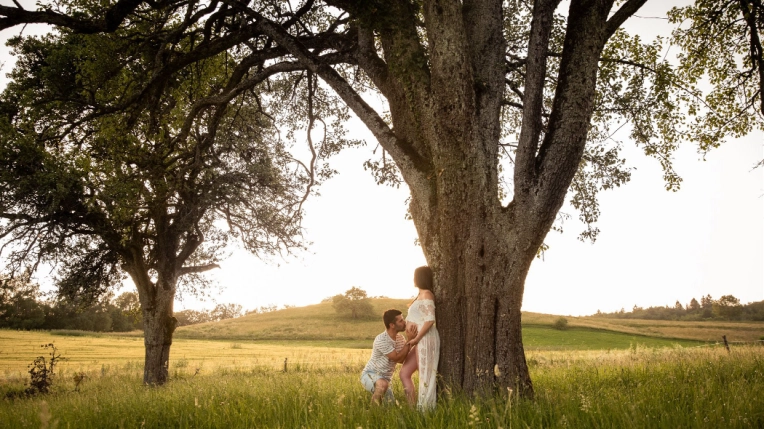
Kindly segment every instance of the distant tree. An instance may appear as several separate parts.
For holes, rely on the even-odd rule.
[[[46,316],[45,329],[66,329],[103,332],[108,332],[114,330],[121,330],[125,328],[122,320],[118,320],[115,327],[113,314],[117,309],[110,301],[108,296],[96,301],[86,300],[75,297],[60,296],[49,303],[49,310]]]
[[[697,300],[694,298],[692,298],[692,299],[688,305],[687,308],[690,312],[695,312],[699,311],[701,307]]]
[[[28,330],[41,328],[45,322],[45,309],[38,300],[41,295],[37,284],[29,282],[27,276],[18,278],[0,278],[0,327],[7,328]]]
[[[114,304],[127,319],[133,327],[133,329],[142,329],[142,315],[138,293],[136,292],[124,292],[114,300]]]
[[[764,321],[764,301],[757,302],[752,302],[748,304],[744,307],[743,313],[741,318],[744,320],[759,321]]]
[[[277,305],[272,304],[268,304],[270,305],[261,306],[257,308],[251,310],[247,310],[245,314],[262,314],[277,311],[278,309]]]
[[[736,319],[741,315],[743,308],[738,298],[731,295],[722,296],[712,304],[713,314],[715,316],[723,319],[732,320]]]
[[[701,318],[709,318],[713,317],[713,305],[714,301],[710,294],[701,297]]]
[[[356,319],[373,317],[374,315],[373,308],[366,292],[358,287],[352,287],[343,294],[334,296],[332,300],[333,307],[337,313],[345,317]]]
[[[175,318],[176,318],[178,322],[178,326],[186,326],[195,324],[204,323],[211,321],[209,311],[201,311],[188,309],[173,313]]]
[[[676,310],[684,310],[684,308],[682,304],[677,300],[675,303],[674,308]]]
[[[210,319],[213,321],[218,321],[228,319],[237,318],[243,315],[242,305],[233,303],[229,303],[227,304],[217,304],[215,308],[210,311]]]
[[[714,301],[710,294],[707,295],[702,297],[701,298],[701,308],[705,309],[710,308],[711,308],[714,302]]]

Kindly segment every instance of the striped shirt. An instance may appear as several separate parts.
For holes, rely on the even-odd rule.
[[[394,341],[385,331],[377,336],[374,341],[371,358],[364,369],[364,373],[368,371],[377,373],[380,377],[389,381],[392,377],[396,363],[387,357],[390,352],[402,350],[406,342],[403,336],[399,332]]]

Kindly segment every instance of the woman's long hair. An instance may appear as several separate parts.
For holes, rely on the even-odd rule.
[[[433,274],[431,269],[427,266],[422,266],[415,269],[414,276],[414,282],[416,287],[426,290],[433,291]]]
[[[417,288],[426,290],[433,291],[433,274],[431,269],[427,266],[422,266],[415,269],[414,276],[414,283]],[[416,295],[408,305],[409,308],[416,300],[417,298]]]

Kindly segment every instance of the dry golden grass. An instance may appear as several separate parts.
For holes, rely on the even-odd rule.
[[[351,368],[359,371],[369,358],[369,350],[355,349],[247,343],[242,342],[195,340],[180,339],[172,342],[170,370],[194,374],[198,368],[203,373],[228,369],[235,370],[256,368],[271,370],[283,369],[284,359],[288,359],[288,365],[290,369],[306,368],[333,369]],[[27,365],[40,355],[48,357],[49,352],[41,348],[42,344],[54,343],[60,354],[67,359],[60,364],[60,370],[66,373],[83,372],[90,374],[121,370],[143,371],[144,349],[143,339],[117,336],[62,336],[43,331],[18,331],[0,330],[0,370],[4,379],[27,378],[26,371]]]
[[[722,336],[726,334],[728,341],[737,341],[750,342],[760,340],[764,335],[764,322],[736,322],[714,321],[674,321],[602,318],[596,317],[568,317],[569,327],[581,327],[598,329],[663,338],[675,338],[717,342],[722,341]],[[558,316],[552,316],[553,320]]]

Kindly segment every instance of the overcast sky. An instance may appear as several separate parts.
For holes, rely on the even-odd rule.
[[[745,302],[764,300],[764,168],[752,169],[764,156],[764,136],[760,131],[743,139],[730,141],[709,153],[703,160],[692,143],[685,144],[675,155],[675,169],[684,180],[680,192],[665,192],[660,166],[628,142],[623,150],[629,165],[635,168],[630,182],[617,190],[601,192],[600,236],[595,244],[575,239],[584,227],[576,221],[578,214],[566,205],[562,210],[573,217],[564,224],[564,234],[550,232],[546,241],[551,249],[533,263],[526,285],[523,310],[559,314],[581,315],[641,306],[684,304],[705,294],[717,297],[730,293]],[[319,195],[306,203],[305,239],[311,243],[307,252],[263,262],[238,250],[211,275],[225,288],[215,301],[240,303],[246,309],[267,305],[309,305],[358,285],[371,295],[407,298],[416,294],[411,281],[414,268],[425,263],[421,248],[415,245],[416,232],[412,222],[405,219],[408,189],[378,186],[362,165],[377,144],[358,120],[349,124],[353,137],[367,140],[367,147],[346,150],[331,161],[340,174],[323,185]],[[647,18],[664,16],[669,4],[681,5],[688,2],[652,0],[626,25],[630,32],[639,31],[647,41],[657,34],[669,35],[670,29],[664,20]],[[189,297],[176,304],[176,309],[210,307],[215,304]],[[10,70],[6,52],[3,74]],[[626,127],[617,138],[627,140]],[[15,33],[5,30],[0,36],[6,38]]]

